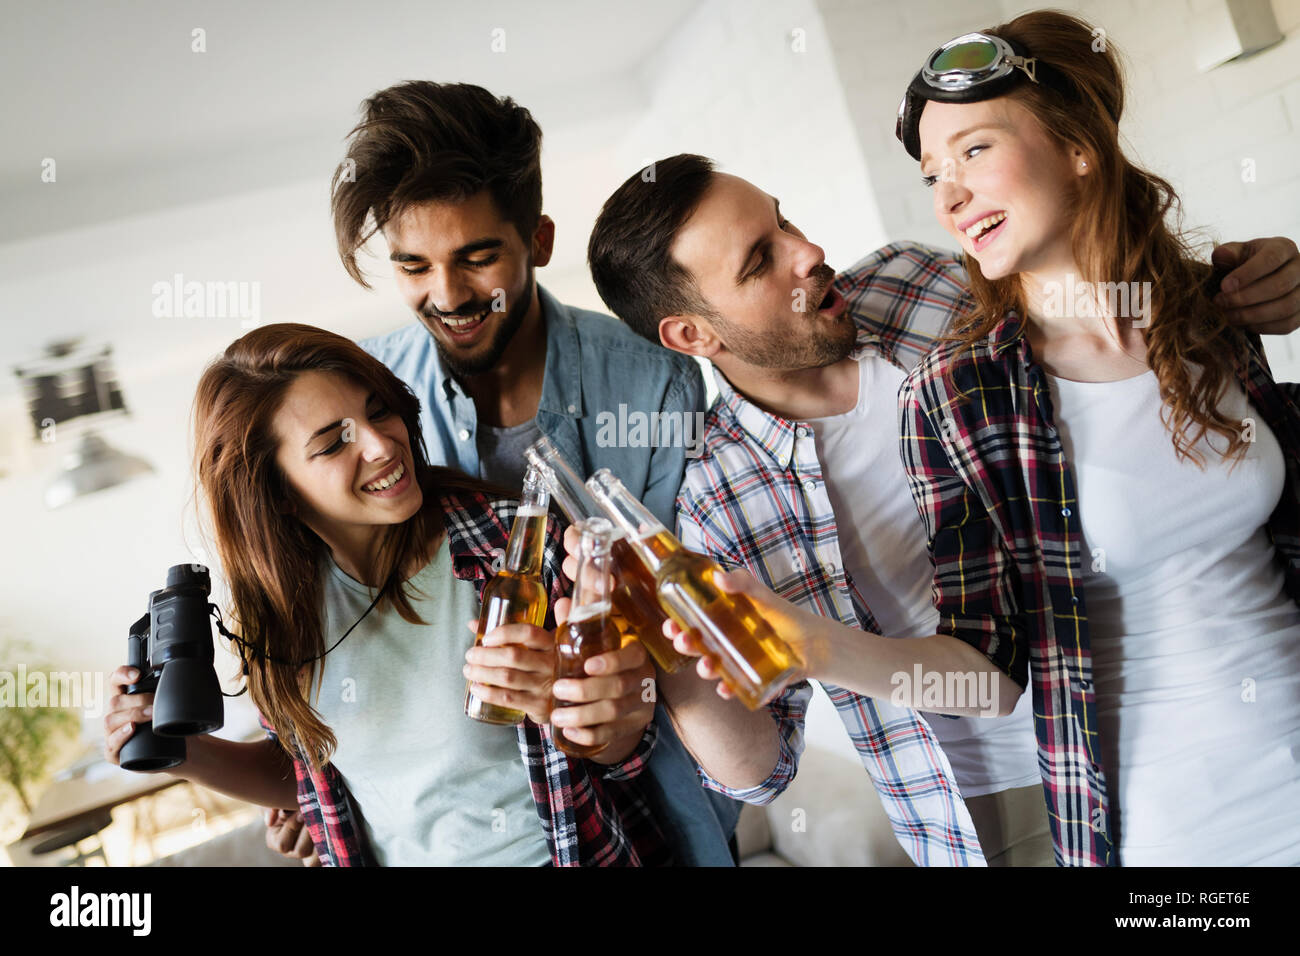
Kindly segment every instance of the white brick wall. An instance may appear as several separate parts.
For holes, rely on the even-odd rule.
[[[1047,6],[1067,9],[1103,28],[1126,62],[1129,84],[1122,130],[1135,160],[1172,181],[1183,202],[1184,224],[1219,242],[1279,234],[1300,240],[1300,0],[1272,0],[1285,41],[1265,51],[1204,74],[1196,72],[1189,0],[1094,0],[1029,4],[991,0],[956,3],[932,0],[904,5],[884,0],[817,0],[836,54],[836,65],[868,165],[884,224],[891,239],[916,238],[952,247],[951,239],[934,223],[929,192],[920,185],[918,168],[893,137],[894,116],[905,86],[927,53],[955,34],[1004,22],[1023,12]],[[1300,380],[1300,350],[1293,337],[1269,340],[1269,353],[1279,377]],[[1243,182],[1244,160],[1254,160],[1255,181]]]
[[[819,13],[812,0],[759,4],[738,0],[715,0],[704,4],[678,28],[668,43],[641,71],[651,106],[620,142],[621,162],[605,193],[648,161],[679,152],[698,152],[715,159],[724,171],[743,176],[781,200],[783,212],[826,252],[829,263],[841,269],[886,241],[867,165],[856,138],[847,103],[833,66],[833,54]],[[806,51],[791,49],[800,35]]]
[[[932,217],[929,192],[921,185],[918,168],[894,137],[895,116],[901,96],[924,56],[943,42],[960,33],[1002,22],[1002,10],[997,0],[925,0],[905,4],[889,0],[817,0],[832,41],[835,65],[871,175],[884,224],[890,239],[917,239],[950,248],[954,245]]]

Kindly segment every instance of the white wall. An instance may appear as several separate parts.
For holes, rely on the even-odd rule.
[[[953,249],[953,243],[935,221],[930,208],[930,193],[921,185],[919,170],[894,137],[896,111],[903,93],[924,56],[943,42],[963,32],[1001,22],[997,0],[916,0],[904,4],[885,0],[817,0],[832,38],[835,66],[862,154],[872,171],[872,187],[889,240],[914,239]]]
[[[850,110],[835,73],[833,51],[821,16],[812,0],[757,4],[743,0],[716,0],[702,5],[640,70],[651,106],[618,145],[619,166],[608,173],[603,187],[606,194],[651,160],[681,152],[698,152],[715,160],[723,170],[748,179],[781,200],[783,213],[825,250],[829,264],[842,269],[885,242],[885,236],[871,185],[873,177],[855,138]]]

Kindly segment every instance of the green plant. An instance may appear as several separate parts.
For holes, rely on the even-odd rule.
[[[13,791],[27,814],[32,812],[35,789],[48,777],[51,763],[80,731],[82,718],[77,710],[70,707],[50,706],[54,701],[42,700],[42,705],[33,707],[27,699],[27,688],[18,686],[20,678],[49,673],[53,670],[34,653],[29,644],[10,641],[0,651],[0,685],[8,683],[9,693],[0,693],[0,781]]]

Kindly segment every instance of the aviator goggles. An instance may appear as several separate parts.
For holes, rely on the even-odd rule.
[[[1013,41],[985,33],[969,33],[949,41],[934,51],[911,82],[899,107],[895,135],[914,159],[920,161],[919,121],[926,101],[968,103],[990,99],[1005,93],[1025,77],[1067,95],[1071,88],[1065,76],[1046,63],[1042,63]]]

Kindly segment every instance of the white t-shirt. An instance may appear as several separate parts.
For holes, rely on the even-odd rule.
[[[925,528],[910,492],[899,449],[897,392],[907,373],[870,350],[859,359],[860,378],[857,406],[844,414],[808,421],[815,434],[817,452],[834,512],[842,560],[853,581],[886,637],[923,637],[935,634],[939,615],[932,603],[933,567],[929,559]],[[926,717],[950,762],[963,796],[969,797],[1040,783],[1030,692],[1024,692],[1013,712],[1005,717]]]
[[[1284,578],[1265,525],[1284,491],[1285,469],[1281,448],[1269,426],[1251,410],[1241,385],[1233,383],[1219,406],[1232,422],[1253,418],[1255,438],[1245,458],[1231,467],[1222,458],[1225,440],[1208,436],[1197,445],[1206,467],[1177,459],[1169,432],[1160,417],[1161,401],[1154,371],[1118,382],[1082,383],[1049,377],[1058,430],[1076,480],[1084,550],[1083,580],[1103,764],[1117,828],[1121,865],[1300,865],[1300,610],[1284,592]]]

